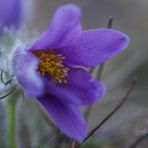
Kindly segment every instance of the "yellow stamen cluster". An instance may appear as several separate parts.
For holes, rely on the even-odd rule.
[[[53,50],[39,50],[37,51],[33,51],[33,54],[38,58],[40,62],[38,66],[38,69],[37,69],[41,75],[49,74],[55,83],[67,83],[67,80],[65,79],[68,74],[69,68],[65,67],[63,63],[63,61],[65,57],[63,55],[55,53],[57,52]]]

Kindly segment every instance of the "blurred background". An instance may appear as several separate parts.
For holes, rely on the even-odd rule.
[[[25,0],[24,5],[24,19],[22,24],[25,29],[22,29],[21,35],[25,35],[31,39],[45,30],[46,30],[50,22],[52,15],[57,7],[66,3],[75,3],[81,8],[83,29],[90,29],[106,27],[110,16],[114,16],[113,28],[126,33],[130,39],[130,43],[127,49],[105,63],[101,77],[101,81],[106,85],[106,94],[102,100],[95,104],[93,106],[88,119],[88,126],[90,131],[92,129],[103,120],[105,116],[113,110],[121,100],[127,91],[133,77],[137,77],[138,81],[136,86],[126,103],[121,107],[119,111],[114,114],[96,133],[93,138],[91,138],[81,147],[86,148],[127,148],[133,144],[138,138],[148,133],[148,65],[148,4],[148,0],[80,0]],[[30,99],[20,99],[17,111],[18,116],[17,119],[17,130],[18,134],[17,138],[18,148],[68,148],[67,140],[63,136],[52,124],[50,120],[35,101]],[[0,103],[0,147],[5,148],[7,139],[6,132],[6,120],[5,109],[3,103]],[[148,148],[148,136],[140,144],[135,147],[137,148]],[[94,72],[94,77],[96,77],[98,68],[97,66]],[[85,107],[81,110],[85,111]]]

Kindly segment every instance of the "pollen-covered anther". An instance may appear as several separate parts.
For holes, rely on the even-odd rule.
[[[66,76],[67,78],[68,74],[69,68],[65,67],[65,64],[64,66],[63,61],[65,58],[62,54],[58,54],[53,50],[39,50],[37,51],[33,51],[33,54],[38,58],[40,62],[39,61],[38,69],[37,69],[41,75],[49,74],[52,78],[55,83],[67,83]]]

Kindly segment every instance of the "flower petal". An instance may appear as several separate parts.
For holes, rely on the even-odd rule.
[[[90,74],[90,73],[80,68],[74,68],[69,71],[67,79],[69,83],[60,85],[61,88],[66,90],[70,93],[71,91],[71,94],[75,94],[76,98],[74,99],[78,99],[80,100],[76,102],[80,102],[81,105],[88,105],[93,103],[99,99],[104,95],[104,91],[105,91],[104,87],[102,83],[93,79]]]
[[[128,37],[122,33],[111,29],[98,29],[96,30],[84,31],[78,40],[74,43],[66,47],[59,49],[58,52],[65,55],[66,59],[65,58],[65,63],[69,64],[69,66],[78,65],[89,67],[91,67],[101,63],[107,60],[120,51],[121,51],[127,47],[128,43]]]
[[[66,79],[69,82],[67,83],[55,84],[50,81],[51,80],[47,80],[48,78],[48,76],[46,76],[47,79],[43,82],[47,84],[46,85],[48,93],[53,94],[51,95],[67,103],[78,105],[88,105],[93,103],[99,99],[104,95],[104,91],[105,91],[104,87],[102,83],[93,79],[89,73],[81,68],[71,68]]]
[[[45,107],[47,111],[51,116],[53,120],[57,126],[62,131],[68,136],[76,140],[80,141],[84,140],[83,139],[86,135],[87,131],[86,124],[82,115],[77,107],[71,104],[69,104],[51,96],[50,94],[46,94],[44,97],[38,98],[39,102]]]
[[[30,50],[51,49],[54,49],[64,45],[70,42],[72,42],[74,41],[80,36],[81,32],[80,16],[80,12],[78,7],[72,4],[66,4],[68,5],[61,6],[56,12],[53,18],[51,25],[48,30],[47,32],[46,32],[34,42]]]
[[[14,54],[13,61],[13,70],[16,77],[18,81],[25,90],[26,91],[28,95],[33,96],[38,96],[42,95],[44,91],[44,87],[43,82],[40,76],[36,70],[38,64],[38,60],[29,52],[24,50],[23,48],[18,48]]]
[[[57,98],[61,98],[59,99],[67,103],[80,105],[81,103],[81,101],[78,97],[77,95],[72,92],[69,91],[68,92],[66,88],[61,86],[60,88],[60,84],[56,84],[50,80],[50,77],[49,79],[47,75],[45,79],[44,78],[44,83],[46,86],[46,91],[53,96]]]
[[[0,3],[0,26],[1,28],[6,27],[18,27],[20,23],[21,19],[22,9],[21,5],[22,1],[20,0],[1,0]]]

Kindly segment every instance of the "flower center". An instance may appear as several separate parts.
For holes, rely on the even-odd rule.
[[[38,66],[38,72],[42,75],[49,74],[52,78],[55,83],[67,83],[67,80],[65,79],[68,74],[69,68],[65,67],[63,63],[63,61],[65,58],[63,55],[59,54],[58,54],[53,50],[39,50],[37,51],[33,51],[33,54],[38,58],[40,62]]]

